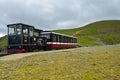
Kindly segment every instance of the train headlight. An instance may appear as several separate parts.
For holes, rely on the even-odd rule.
[[[34,41],[36,41],[36,38],[34,38]]]
[[[21,46],[18,47],[21,48]]]

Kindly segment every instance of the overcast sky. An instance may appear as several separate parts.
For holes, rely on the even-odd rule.
[[[37,28],[45,30],[64,29],[71,28],[80,27],[89,23],[102,20],[113,19],[111,20],[115,19],[119,20],[120,18],[120,0],[0,0],[0,36],[4,35],[2,34],[7,34],[7,30],[6,26],[7,24],[16,23],[23,23],[32,25],[36,27]]]

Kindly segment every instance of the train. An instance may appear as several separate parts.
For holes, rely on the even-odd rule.
[[[46,31],[39,29],[38,29],[33,26],[21,23],[16,23],[14,24],[9,24],[7,25],[8,31],[8,45],[7,52],[8,54],[17,53],[21,53],[30,52],[42,50],[48,50],[57,49],[61,49],[74,48],[78,46],[77,39],[76,37],[72,36],[70,36],[63,34],[50,31]]]

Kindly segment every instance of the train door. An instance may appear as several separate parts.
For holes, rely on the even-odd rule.
[[[29,28],[29,37],[30,35],[29,40],[29,44],[33,44],[33,28]]]
[[[28,27],[23,26],[23,44],[28,44],[29,40],[28,39],[29,34],[28,33]]]
[[[23,26],[23,44],[33,44],[33,27],[31,27]]]

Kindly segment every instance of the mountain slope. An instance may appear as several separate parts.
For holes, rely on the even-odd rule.
[[[3,48],[7,46],[7,35],[0,38],[0,48]]]
[[[54,32],[57,32],[69,35],[73,35],[77,37],[78,37],[78,43],[82,45],[83,46],[90,46],[99,45],[112,44],[116,44],[120,43],[120,20],[104,20],[106,21],[101,21],[92,23],[87,25],[83,27],[73,29],[61,30],[54,30]]]

